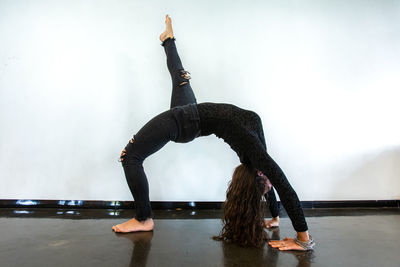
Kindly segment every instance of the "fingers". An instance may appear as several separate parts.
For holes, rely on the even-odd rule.
[[[294,239],[292,238],[286,237],[282,240],[285,241],[294,241]]]
[[[269,245],[274,248],[277,248],[282,251],[283,250],[306,250],[300,246],[296,243],[295,244],[294,239],[288,238],[283,239],[285,240],[273,240],[269,241]]]
[[[304,249],[296,244],[297,245],[289,245],[282,247],[279,248],[280,251],[295,250],[304,250]]]
[[[283,241],[279,240],[272,240],[267,243],[272,247],[274,247],[274,248],[283,246]]]

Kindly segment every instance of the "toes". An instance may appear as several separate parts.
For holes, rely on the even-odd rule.
[[[119,228],[118,229],[117,225],[115,225],[112,227],[113,231],[117,232],[121,232]]]

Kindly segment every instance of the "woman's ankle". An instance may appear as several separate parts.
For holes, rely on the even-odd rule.
[[[141,219],[134,217],[134,219],[140,223],[145,223],[153,221],[153,218],[152,217],[144,218],[139,218]]]
[[[163,40],[161,45],[164,46],[167,41],[168,43],[168,40],[175,41],[176,40],[175,37],[168,37]]]

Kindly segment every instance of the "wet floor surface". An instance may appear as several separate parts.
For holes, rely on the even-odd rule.
[[[391,266],[400,267],[400,209],[370,209],[366,210],[344,209],[309,211],[305,210],[310,232],[318,244],[313,252],[281,252],[266,245],[263,249],[242,248],[236,245],[228,244],[212,240],[212,236],[218,234],[221,228],[220,211],[155,211],[155,228],[153,232],[119,234],[112,231],[111,226],[126,221],[132,211],[84,210],[27,209],[0,209],[0,266],[175,266]],[[284,217],[279,228],[267,231],[270,238],[277,239],[295,235],[289,219]]]

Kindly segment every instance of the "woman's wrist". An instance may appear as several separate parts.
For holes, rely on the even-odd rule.
[[[314,249],[315,245],[315,241],[313,239],[311,235],[309,235],[308,231],[304,231],[306,232],[297,232],[297,236],[294,240],[296,244],[303,248],[305,250],[310,250]]]

